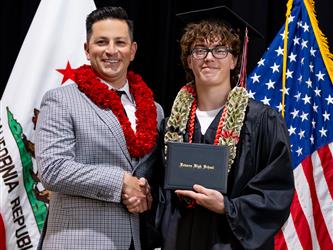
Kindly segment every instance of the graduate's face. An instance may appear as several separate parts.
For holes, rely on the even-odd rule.
[[[231,53],[227,53],[227,55],[225,58],[219,59],[213,56],[212,52],[208,52],[207,56],[202,59],[197,59],[190,55],[188,57],[188,66],[192,71],[195,78],[196,84],[213,85],[219,85],[226,84],[230,85],[230,71],[234,69],[237,63],[237,59]],[[218,41],[220,40],[217,40],[213,42],[204,41],[200,42],[195,42],[192,48],[198,48],[196,47],[207,48],[213,48],[217,46],[225,46]]]
[[[113,85],[113,84],[117,85],[118,82],[124,83],[127,74],[127,70],[130,63],[134,58],[137,47],[136,43],[131,41],[128,26],[126,21],[115,19],[108,19],[104,20],[98,21],[92,25],[92,33],[88,41],[85,45],[85,50],[87,58],[90,62],[92,67],[100,77]]]

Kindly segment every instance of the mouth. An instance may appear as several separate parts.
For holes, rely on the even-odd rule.
[[[209,66],[206,66],[202,67],[203,72],[204,71],[208,71],[217,70],[217,69],[218,68]]]
[[[102,62],[108,64],[115,64],[120,62],[120,59],[112,58],[108,59],[102,59]]]

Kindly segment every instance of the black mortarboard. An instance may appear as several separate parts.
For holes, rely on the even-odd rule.
[[[243,51],[241,61],[240,80],[239,84],[243,86],[245,85],[246,77],[247,51],[248,33],[250,37],[264,38],[258,31],[246,21],[233,11],[226,6],[217,6],[217,7],[195,10],[176,14],[177,19],[181,22],[180,25],[182,29],[185,26],[190,23],[197,23],[204,20],[214,20],[219,21],[227,25],[235,31],[240,37],[243,42]]]
[[[204,20],[219,20],[226,24],[235,30],[241,32],[240,34],[242,37],[246,27],[248,28],[249,34],[250,37],[254,36],[258,37],[263,38],[262,34],[258,31],[246,21],[233,11],[226,6],[218,6],[216,7],[208,8],[185,12],[176,14],[176,16],[181,22],[183,26],[189,23],[193,23],[198,22]]]

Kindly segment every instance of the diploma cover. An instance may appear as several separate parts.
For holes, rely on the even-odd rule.
[[[199,184],[207,188],[218,190],[223,193],[227,192],[228,161],[229,157],[229,153],[228,146],[224,146],[208,144],[171,142],[168,142],[167,147],[167,163],[165,175],[165,189],[183,189],[192,190],[194,184]]]

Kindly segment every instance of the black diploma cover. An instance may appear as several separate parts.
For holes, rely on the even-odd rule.
[[[190,143],[168,142],[167,147],[167,163],[165,175],[165,189],[183,189],[192,190],[194,184],[199,184],[207,188],[218,190],[223,193],[227,193],[227,185],[228,165],[229,153],[228,146],[223,146],[207,144]]]

